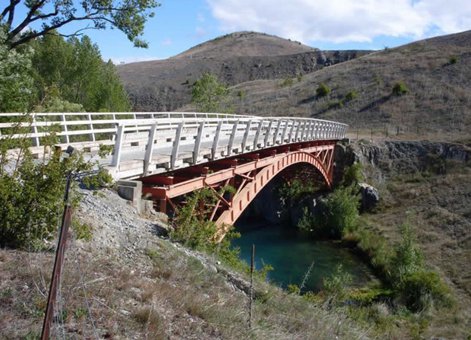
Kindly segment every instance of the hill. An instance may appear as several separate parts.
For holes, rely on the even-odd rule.
[[[196,46],[187,51],[168,59],[127,64],[118,66],[118,72],[130,96],[135,111],[157,111],[174,110],[191,102],[191,86],[203,73],[208,72],[215,74],[223,82],[231,86],[245,82],[262,79],[275,79],[300,76],[322,68],[327,64],[333,64],[354,58],[368,52],[364,51],[322,51],[288,40],[266,34],[251,32],[238,32],[223,36]]]
[[[468,139],[471,120],[471,31],[461,33],[429,39],[390,49],[389,48],[351,60],[314,71],[290,82],[273,79],[269,80],[258,80],[237,85],[232,90],[232,105],[236,112],[263,115],[277,115],[306,116],[343,121],[351,126],[349,130],[381,135],[385,137],[398,135],[410,138],[453,139]],[[318,96],[315,91],[322,82],[332,91],[327,96]],[[402,93],[393,93],[394,86],[403,88]],[[237,93],[245,94],[242,99]]]

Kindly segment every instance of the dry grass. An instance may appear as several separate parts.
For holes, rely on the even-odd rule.
[[[468,136],[471,123],[471,94],[469,90],[471,86],[471,31],[433,39],[426,42],[419,42],[401,47],[377,52],[346,62],[327,67],[304,76],[301,82],[281,88],[275,86],[277,80],[254,81],[237,85],[234,89],[234,94],[242,90],[246,94],[242,103],[235,97],[233,104],[237,112],[263,115],[304,116],[342,121],[350,125],[350,132],[363,131],[381,135],[419,139],[430,138],[436,140],[453,140]],[[319,99],[314,92],[320,83],[326,83],[333,91],[327,96]],[[396,82],[404,82],[409,90],[405,95],[399,96],[392,95],[392,88]],[[352,90],[358,94],[353,100],[346,101],[345,97]],[[457,60],[455,64],[449,64],[450,56],[456,56]]]
[[[440,274],[456,295],[457,306],[449,310],[435,311],[414,323],[408,322],[411,335],[415,332],[426,338],[434,336],[449,338],[466,338],[471,328],[471,284],[469,266],[471,262],[471,169],[468,162],[458,162],[451,160],[445,161],[446,172],[438,174],[433,172],[434,164],[423,165],[419,160],[408,155],[394,159],[387,163],[377,162],[375,167],[365,168],[370,175],[369,180],[380,189],[383,202],[375,213],[363,216],[365,222],[368,226],[388,239],[391,244],[399,240],[399,226],[406,221],[413,225],[421,248],[424,254],[427,265]],[[417,166],[415,171],[410,171],[413,163]],[[419,321],[427,323],[419,327]],[[405,164],[406,158],[409,163]]]
[[[289,296],[278,288],[257,282],[257,300],[254,307],[254,328],[250,331],[247,326],[247,296],[227,282],[224,275],[209,268],[194,257],[186,255],[166,241],[156,239],[153,246],[158,255],[151,259],[148,255],[148,249],[140,249],[140,258],[127,263],[108,255],[81,250],[73,246],[68,251],[63,277],[59,310],[60,318],[53,324],[53,337],[99,338],[103,337],[121,339],[136,338],[159,339],[244,339],[249,338],[270,339],[330,339],[336,336],[340,338],[366,338],[369,333],[360,331],[340,312],[329,312],[297,296]],[[0,289],[0,338],[13,339],[29,336],[39,335],[45,306],[49,269],[52,265],[52,253],[31,253],[6,250],[0,250],[0,274],[2,278]]]

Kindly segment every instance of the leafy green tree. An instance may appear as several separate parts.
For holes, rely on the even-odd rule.
[[[4,2],[0,8],[0,24],[4,25],[7,29],[6,43],[11,49],[45,35],[66,25],[73,23],[82,23],[85,27],[78,28],[72,35],[76,35],[85,29],[93,29],[102,30],[108,28],[116,28],[123,32],[136,47],[147,47],[147,43],[141,39],[146,21],[155,15],[153,10],[160,5],[154,0],[102,0],[98,1],[94,0],[71,1],[57,0],[31,0],[25,1],[12,0]],[[19,10],[18,6],[25,6],[27,11]]]
[[[104,63],[97,45],[93,44],[89,37],[85,36],[81,39],[73,38],[66,41],[60,36],[51,34],[35,41],[33,45],[36,52],[33,61],[38,100],[41,104],[51,98],[58,98],[67,102],[81,104],[86,111],[128,111],[130,107],[128,97],[117,74],[115,66],[110,62]]]
[[[33,50],[30,48],[25,48],[22,52],[9,49],[5,43],[6,35],[5,31],[0,26],[0,112],[14,112],[26,110],[32,97],[33,89],[33,82],[31,76],[31,71],[32,65],[31,59]]]
[[[197,80],[193,86],[192,93],[192,101],[200,112],[220,112],[224,111],[223,106],[228,96],[228,89],[224,84],[220,83],[215,75],[209,73],[205,73],[201,78]]]

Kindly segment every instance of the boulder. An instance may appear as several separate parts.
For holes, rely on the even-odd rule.
[[[379,192],[377,189],[370,185],[366,183],[359,183],[360,192],[361,196],[361,210],[364,211],[368,211],[372,209],[378,204],[380,197]]]

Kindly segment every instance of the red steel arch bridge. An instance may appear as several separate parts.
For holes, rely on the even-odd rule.
[[[298,117],[266,117],[212,113],[166,112],[138,112],[120,113],[36,113],[27,115],[15,113],[0,113],[0,139],[11,138],[30,138],[32,142],[31,151],[40,159],[46,151],[42,141],[54,125],[58,139],[57,147],[65,148],[70,145],[82,151],[91,158],[95,157],[102,145],[112,146],[112,154],[98,161],[118,180],[139,180],[142,184],[142,194],[148,199],[154,200],[156,208],[163,212],[175,208],[175,200],[181,196],[202,188],[209,188],[219,198],[209,217],[220,226],[232,225],[255,197],[275,176],[288,167],[298,164],[307,164],[317,169],[328,186],[332,184],[334,147],[337,141],[345,137],[347,125],[338,122]],[[220,194],[218,189],[227,185],[233,186],[236,192],[228,197]],[[12,133],[18,126],[22,128],[21,133]],[[18,152],[12,148],[11,154]]]

